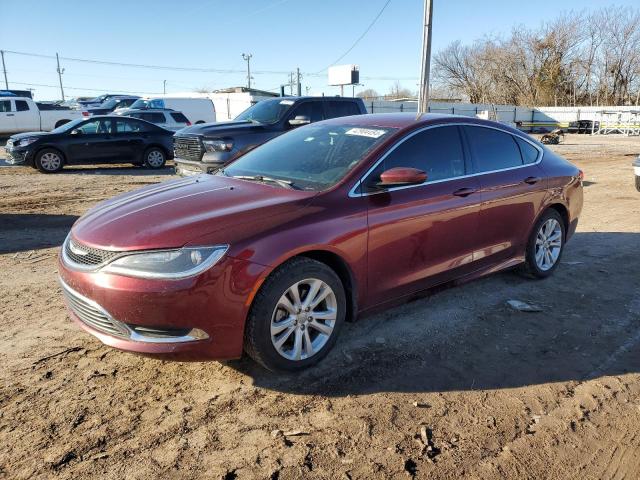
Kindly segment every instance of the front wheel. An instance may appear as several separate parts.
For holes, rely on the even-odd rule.
[[[540,278],[545,278],[552,274],[559,265],[564,246],[566,235],[564,221],[558,212],[553,209],[548,209],[537,222],[529,239],[527,246],[525,268],[526,271],[535,277]]]
[[[36,154],[34,165],[41,173],[54,173],[60,171],[63,167],[63,158],[60,152],[54,149],[43,149]]]
[[[144,162],[147,167],[154,169],[159,169],[165,166],[166,160],[166,156],[165,152],[161,149],[157,147],[153,147],[146,150],[144,154]]]
[[[344,288],[341,281],[334,271],[323,263],[308,258],[298,258],[288,262],[279,268],[267,279],[254,300],[247,319],[245,334],[245,351],[256,361],[270,370],[293,371],[300,370],[311,366],[319,361],[328,353],[335,343],[346,314],[346,300]]]

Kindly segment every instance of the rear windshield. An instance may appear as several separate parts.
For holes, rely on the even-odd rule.
[[[130,108],[135,109],[140,109],[161,108],[165,108],[165,104],[164,100],[160,99],[138,99],[132,104],[131,104]]]

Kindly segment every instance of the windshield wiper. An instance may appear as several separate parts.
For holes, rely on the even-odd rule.
[[[244,180],[256,181],[264,183],[274,183],[283,187],[286,188],[299,190],[300,188],[295,185],[292,181],[280,179],[276,179],[271,177],[259,175],[253,175],[255,176],[247,175],[235,175],[231,177]]]

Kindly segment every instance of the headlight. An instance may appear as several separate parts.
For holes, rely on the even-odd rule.
[[[135,277],[157,279],[180,279],[198,275],[218,262],[227,251],[228,245],[223,246],[186,248],[169,250],[140,252],[120,257],[104,267],[101,271],[105,272]]]
[[[204,140],[203,143],[207,152],[224,152],[231,151],[233,147],[233,142],[229,139],[219,139],[217,140]]]
[[[18,141],[14,141],[14,146],[18,146],[22,147],[27,146],[33,143],[39,139],[36,137],[28,137],[26,138],[21,139]]]

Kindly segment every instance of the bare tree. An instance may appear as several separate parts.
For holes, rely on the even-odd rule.
[[[391,100],[409,98],[415,98],[416,94],[410,90],[401,86],[400,82],[396,80],[396,81],[390,89],[389,93],[385,97],[386,99]]]
[[[607,7],[589,15],[571,12],[533,29],[517,26],[507,38],[478,40],[468,47],[455,41],[434,56],[434,78],[438,84],[475,103],[506,103],[520,105],[582,105],[595,103],[620,105],[640,101],[640,10],[631,8]]]
[[[362,98],[377,98],[380,96],[378,92],[374,89],[368,88],[370,89],[365,89],[359,92],[358,92],[356,96]]]

